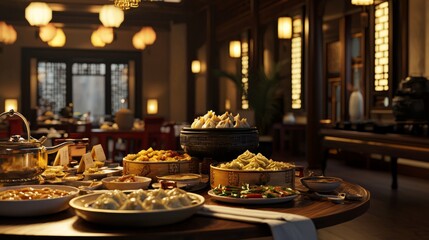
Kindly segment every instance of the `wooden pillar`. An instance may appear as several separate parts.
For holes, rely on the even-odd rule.
[[[325,3],[325,0],[306,0],[306,7],[307,13],[305,17],[305,22],[304,26],[305,32],[305,50],[304,54],[305,68],[304,75],[306,90],[306,100],[307,120],[306,139],[307,143],[306,148],[306,158],[309,168],[320,168],[322,164],[322,157],[321,138],[319,134],[320,126],[320,120],[322,116],[322,79],[322,25],[323,7]]]
[[[216,47],[215,18],[215,9],[214,5],[210,1],[207,11],[206,33],[207,53],[207,62],[206,67],[207,65],[206,74],[207,79],[206,98],[206,102],[207,110],[212,110],[219,113],[219,105],[218,107],[219,99],[219,82],[213,74],[213,70],[218,68],[218,61],[216,61],[217,57]]]

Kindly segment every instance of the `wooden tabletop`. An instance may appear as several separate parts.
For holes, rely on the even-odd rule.
[[[208,217],[199,215],[195,215],[185,221],[170,225],[155,227],[109,227],[87,222],[77,217],[71,208],[60,213],[46,216],[27,218],[20,218],[0,217],[0,237],[21,239],[25,238],[29,239],[34,238],[43,239],[50,238],[55,239],[59,238],[64,239],[88,238],[93,239],[101,238],[128,239],[179,239],[241,239],[245,238],[271,236],[269,225],[233,221]],[[290,202],[266,205],[242,205],[222,203],[212,199],[207,194],[207,189],[198,193],[206,197],[206,204],[274,211],[304,215],[312,219],[317,229],[342,223],[354,219],[367,211],[370,204],[370,193],[360,186],[346,182],[339,187],[338,191],[354,194],[361,194],[363,197],[361,201],[345,201],[342,205],[322,200],[317,200],[305,193],[299,196]]]

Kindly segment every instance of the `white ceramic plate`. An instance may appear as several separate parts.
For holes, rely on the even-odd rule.
[[[0,200],[0,216],[20,217],[24,217],[37,216],[51,214],[59,212],[65,210],[69,207],[69,201],[74,197],[78,195],[79,189],[70,186],[56,185],[22,185],[16,186],[4,187],[0,188],[0,192],[5,190],[20,189],[26,187],[31,187],[35,189],[39,189],[47,187],[53,189],[57,189],[71,192],[67,196],[49,199],[23,200]]]
[[[113,169],[106,168],[108,169],[104,169],[100,170],[100,173],[83,173],[83,176],[84,174],[86,180],[97,179],[101,179],[110,176],[121,175],[122,169],[116,168],[111,168]]]
[[[114,179],[115,180],[121,177],[122,176],[110,176],[112,177],[107,177],[102,179],[102,182],[105,187],[110,190],[118,189],[119,190],[127,190],[144,189],[148,189],[149,185],[150,184],[152,179],[150,178],[145,177],[141,176],[134,176],[135,182],[114,182]]]
[[[178,209],[160,210],[145,211],[143,210],[116,210],[96,209],[86,206],[96,200],[102,193],[94,193],[73,198],[70,202],[70,206],[75,209],[77,215],[87,221],[102,224],[118,226],[157,226],[170,224],[182,221],[190,217],[198,211],[203,206],[205,199],[200,195],[192,193],[187,193],[198,199],[199,203],[194,205]]]
[[[297,197],[299,195],[292,195],[284,197],[274,198],[237,198],[224,196],[220,196],[213,193],[213,190],[209,190],[208,193],[212,198],[216,200],[230,203],[247,204],[270,204],[286,202],[290,201]]]

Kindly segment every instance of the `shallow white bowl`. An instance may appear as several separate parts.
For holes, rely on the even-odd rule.
[[[87,221],[107,225],[132,227],[151,226],[158,226],[170,224],[182,221],[190,217],[202,208],[205,200],[203,196],[193,193],[187,193],[193,197],[193,198],[198,200],[197,204],[181,208],[173,209],[151,210],[152,211],[142,210],[119,210],[95,209],[87,206],[96,200],[102,193],[95,193],[81,196],[75,198],[70,201],[70,206],[75,209],[76,215]]]
[[[312,176],[308,177],[304,177],[300,179],[301,183],[306,187],[311,190],[317,192],[331,192],[333,191],[341,185],[342,181],[342,179],[336,177],[316,176]]]
[[[110,190],[116,190],[114,189],[123,190],[127,190],[144,189],[148,189],[149,184],[150,184],[152,179],[147,177],[139,176],[134,176],[136,182],[114,182],[113,180],[120,178],[122,176],[113,176],[111,177],[107,177],[102,179],[102,182],[105,187]]]
[[[192,173],[180,173],[178,174],[162,176],[157,176],[158,180],[174,181],[178,183],[185,184],[189,186],[193,186],[199,184],[201,181],[201,175]]]
[[[1,191],[31,187],[35,189],[48,188],[62,190],[70,192],[70,194],[66,196],[56,198],[46,199],[24,200],[0,200],[0,216],[23,217],[30,217],[35,216],[46,215],[55,213],[60,212],[69,208],[69,201],[73,198],[78,195],[79,189],[70,186],[54,185],[22,185],[18,186],[3,187],[0,190]]]

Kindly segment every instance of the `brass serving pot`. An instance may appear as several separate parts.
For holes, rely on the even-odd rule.
[[[5,115],[9,117],[16,116],[20,117],[23,121],[26,127],[28,139],[26,140],[18,135],[13,136],[7,141],[0,141],[0,186],[22,184],[37,181],[37,177],[43,172],[47,165],[48,154],[54,153],[64,146],[73,144],[73,142],[65,142],[55,146],[49,147],[42,146],[45,139],[43,136],[39,141],[30,136],[30,130],[28,122],[25,117],[21,114],[12,110],[11,111],[0,114],[0,118]]]

